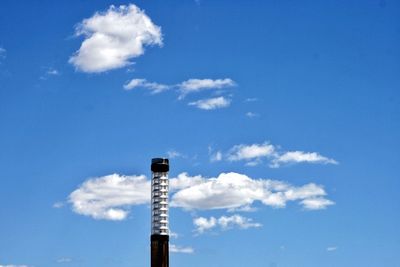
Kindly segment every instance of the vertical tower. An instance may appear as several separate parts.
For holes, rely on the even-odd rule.
[[[169,238],[168,215],[168,182],[169,160],[164,158],[153,158],[151,165],[152,176],[151,187],[151,267],[169,267]]]

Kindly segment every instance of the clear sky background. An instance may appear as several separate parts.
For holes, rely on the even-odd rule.
[[[193,0],[169,1],[162,0],[114,1],[22,1],[2,0],[0,11],[0,266],[15,267],[29,266],[40,267],[69,266],[107,267],[149,266],[150,215],[148,183],[151,157],[168,156],[171,162],[170,227],[172,231],[170,266],[238,266],[299,267],[400,266],[400,163],[400,2],[395,0],[257,1]]]

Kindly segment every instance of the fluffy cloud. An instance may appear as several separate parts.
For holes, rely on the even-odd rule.
[[[323,164],[339,164],[336,160],[323,156],[316,152],[290,151],[283,151],[277,147],[267,142],[260,144],[254,144],[248,145],[242,144],[233,146],[227,153],[220,155],[220,160],[225,159],[229,161],[245,161],[246,166],[255,166],[261,163],[263,159],[268,159],[270,168],[277,168],[283,165],[298,163]],[[216,161],[212,159],[214,155],[211,155],[210,161]]]
[[[229,152],[227,156],[228,161],[250,160],[258,159],[262,157],[265,157],[274,155],[275,151],[275,150],[274,146],[268,143],[264,143],[264,144],[240,145],[235,145]]]
[[[124,176],[116,174],[90,179],[84,183],[77,189],[70,194],[69,198],[69,202],[72,203],[73,209],[76,213],[92,217],[96,219],[118,220],[122,220],[126,218],[129,212],[128,207],[134,205],[147,204],[150,200],[150,184],[145,176]]]
[[[306,209],[312,210],[323,209],[335,203],[325,198],[326,193],[322,186],[311,183],[298,187],[294,186],[282,181],[259,179],[254,179],[242,174],[232,172],[230,173],[221,173],[218,177],[205,179],[200,182],[200,177],[197,176],[198,184],[182,189],[172,195],[171,207],[180,207],[186,209],[198,209],[202,210],[217,209],[231,209],[249,206],[255,202],[258,201],[265,205],[277,208],[284,208],[289,201],[298,201]]]
[[[309,163],[330,164],[338,164],[338,162],[333,159],[328,158],[319,154],[315,152],[292,151],[290,151],[277,156],[272,162],[271,167],[278,167],[283,164],[300,163]]]
[[[181,83],[177,85],[180,90],[181,94],[181,98],[190,93],[197,92],[205,90],[214,89],[219,89],[224,88],[231,87],[236,85],[234,81],[232,79],[227,78],[223,79],[190,79]]]
[[[112,6],[105,12],[97,12],[91,17],[83,20],[76,28],[75,32],[76,36],[84,36],[84,40],[81,45],[80,49],[70,58],[69,62],[79,70],[90,73],[101,72],[126,66],[132,64],[131,59],[144,54],[144,47],[147,45],[162,45],[162,36],[160,27],[154,24],[148,16],[136,6],[131,4],[127,6],[123,5],[118,7]]]
[[[187,105],[195,106],[200,109],[207,110],[212,110],[220,108],[224,108],[229,106],[231,102],[231,100],[226,98],[222,96],[219,97],[206,99],[204,99],[192,102],[191,102]]]
[[[170,252],[175,253],[183,253],[190,254],[194,253],[194,249],[191,247],[183,247],[177,246],[173,244],[170,244],[169,247]]]
[[[254,210],[251,206],[254,202],[259,202],[267,206],[282,208],[290,201],[299,203],[306,210],[314,210],[323,209],[335,203],[326,198],[326,193],[322,186],[311,183],[301,186],[295,186],[282,181],[262,179],[254,179],[242,174],[232,172],[230,173],[222,173],[217,177],[205,178],[200,175],[190,176],[186,173],[181,173],[176,177],[170,179],[171,207],[176,207],[191,210],[195,209],[200,210],[225,209],[229,211]],[[150,181],[144,176],[124,176],[115,174],[93,178],[86,181],[81,186],[71,193],[68,200],[71,204],[74,212],[97,219],[116,220],[123,220],[127,218],[131,206],[149,204],[150,200]],[[215,224],[223,225],[224,218],[219,222],[208,219],[206,223],[203,219],[203,224],[211,227]],[[226,220],[226,225],[230,226],[230,221]]]
[[[261,227],[263,224],[253,222],[252,219],[244,217],[236,214],[231,216],[222,216],[217,219],[215,217],[211,217],[208,219],[203,217],[195,218],[192,223],[195,225],[196,229],[195,231],[200,234],[206,231],[214,228],[219,227],[223,230],[231,229],[236,227],[242,229],[254,228]]]
[[[123,86],[125,90],[131,90],[135,88],[145,88],[151,91],[152,94],[155,94],[160,93],[171,88],[170,86],[153,82],[149,82],[145,79],[132,79],[132,80],[128,82]]]

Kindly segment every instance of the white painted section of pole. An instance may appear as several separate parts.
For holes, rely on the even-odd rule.
[[[151,195],[151,210],[152,214],[151,219],[151,235],[169,235],[168,207],[168,193],[169,189],[168,178],[168,172],[152,172]]]

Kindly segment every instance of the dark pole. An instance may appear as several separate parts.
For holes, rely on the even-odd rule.
[[[151,263],[151,267],[169,267],[169,243],[168,208],[168,182],[169,160],[165,158],[153,158],[151,165],[152,176],[151,187]]]

